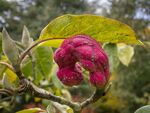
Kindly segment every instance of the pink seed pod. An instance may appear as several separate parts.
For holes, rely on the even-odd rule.
[[[57,74],[58,77],[62,83],[69,86],[78,85],[80,84],[83,79],[82,73],[80,65],[88,71],[90,72],[90,82],[96,87],[101,88],[105,86],[108,81],[110,76],[109,71],[109,63],[107,55],[100,45],[97,41],[93,39],[88,36],[84,35],[77,35],[73,36],[64,40],[64,41],[58,50],[55,51],[54,58],[55,62],[58,64],[59,68],[59,70]],[[79,64],[76,63],[79,62]]]
[[[93,72],[95,73],[90,73],[90,83],[94,86],[98,88],[104,88],[107,82],[105,76],[103,72]]]
[[[96,66],[92,61],[88,60],[80,59],[80,61],[78,62],[80,62],[82,67],[87,70],[91,72],[95,72],[96,70]]]
[[[54,59],[57,64],[58,64],[60,68],[71,65],[75,65],[77,59],[75,57],[71,57],[74,55],[72,55],[73,53],[72,48],[74,47],[70,46],[65,47],[67,48],[59,48],[55,51],[54,55]]]
[[[93,51],[92,47],[87,45],[82,45],[84,46],[80,46],[76,48],[75,49],[74,54],[77,58],[78,60],[83,59],[87,59],[88,60],[92,59],[92,55]]]
[[[70,41],[71,39],[74,46],[75,47],[82,46],[83,45],[87,45],[92,46],[93,45],[99,48],[101,48],[100,44],[95,40],[90,37],[86,35],[77,35],[70,37]]]
[[[67,67],[59,69],[57,73],[57,75],[59,79],[63,84],[68,86],[72,86],[80,84],[83,80],[83,76],[81,71],[81,67],[80,69],[79,65],[77,65],[74,67],[70,66],[72,67]]]

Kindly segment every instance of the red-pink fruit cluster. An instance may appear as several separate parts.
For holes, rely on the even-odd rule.
[[[100,44],[93,39],[88,36],[84,35],[76,35],[69,38],[65,39],[61,46],[56,51],[54,57],[55,62],[58,64],[59,68],[57,75],[60,80],[64,84],[70,86],[77,85],[81,83],[83,79],[82,71],[81,70],[81,66],[90,72],[90,83],[95,86],[99,88],[103,88],[106,84],[108,82],[109,76],[109,65],[108,58],[106,54],[102,48]]]

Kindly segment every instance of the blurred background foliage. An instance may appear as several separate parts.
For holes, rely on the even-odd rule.
[[[111,80],[113,83],[112,87],[108,94],[103,98],[94,104],[86,108],[81,112],[86,113],[132,113],[138,108],[145,105],[150,104],[150,6],[150,0],[16,0],[0,0],[0,30],[1,32],[3,27],[6,27],[13,39],[17,40],[21,40],[22,29],[25,24],[27,26],[33,39],[37,39],[39,35],[41,30],[53,19],[61,15],[69,13],[76,14],[81,14],[90,13],[104,16],[118,20],[123,22],[129,25],[136,31],[137,37],[145,43],[146,47],[134,46],[134,56],[131,61],[128,67],[120,63],[116,56],[114,45],[109,46],[109,49],[113,50],[113,56],[111,57],[114,62],[110,65],[114,67],[111,70],[112,73]],[[72,99],[75,101],[80,101],[86,98],[91,94],[93,90],[89,91],[89,86],[84,83],[79,87],[67,88],[60,83],[55,76],[46,78],[48,80],[47,82],[44,78],[40,76],[33,78],[30,77],[30,79],[36,80],[35,83],[39,83],[41,87],[43,87],[51,91],[57,95],[62,95],[67,98],[71,100],[70,93],[67,91],[69,90],[73,96]],[[14,112],[20,110],[18,109],[33,107],[37,106],[43,108],[48,105],[49,101],[39,99],[39,98],[30,97],[30,95],[24,95],[20,96],[16,96],[12,99],[6,102],[0,102],[0,106],[4,107],[0,108],[0,112],[5,113]],[[42,54],[42,51],[52,51],[47,48],[40,48],[32,54],[37,55],[37,53]],[[57,66],[54,65],[50,73],[51,76],[56,74],[56,70]],[[30,69],[26,75],[32,73]],[[34,62],[29,61],[29,66]],[[106,51],[111,54],[107,49]],[[56,82],[50,82],[54,80]],[[39,80],[38,82],[37,77]]]

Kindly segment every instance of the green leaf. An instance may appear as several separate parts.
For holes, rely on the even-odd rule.
[[[7,75],[4,75],[2,80],[2,84],[5,89],[12,89],[12,85]]]
[[[116,20],[111,19],[109,18],[93,15],[88,14],[78,15],[74,15],[68,14],[59,17],[50,22],[42,31],[39,38],[40,40],[50,38],[67,38],[74,35],[81,34],[87,35],[92,37],[97,40],[97,41],[107,43],[105,42],[114,43],[118,43],[122,42],[132,44],[141,44],[143,43],[136,39],[136,35],[134,31],[127,25]],[[58,46],[59,46],[58,42],[57,45]],[[52,43],[48,44],[51,45],[51,44]]]
[[[17,82],[17,76],[13,71],[8,68],[7,67],[4,71],[4,72],[2,80],[2,84],[4,88],[9,89],[13,89],[15,86],[16,85],[15,82]]]
[[[53,106],[51,102],[50,103],[47,107],[46,109],[47,113],[56,113],[55,107]]]
[[[2,52],[2,33],[0,31],[0,56]]]
[[[51,47],[41,46],[38,47],[34,50],[33,51],[30,56],[31,56],[29,59],[29,57],[24,60],[22,64],[22,70],[25,76],[32,76],[38,84],[38,82],[43,79],[47,79],[51,71],[52,66],[53,62],[53,51]]]
[[[53,106],[54,106],[62,113],[74,113],[72,109],[73,108],[68,107],[70,106],[60,104],[56,102],[52,102]]]
[[[123,65],[128,66],[134,54],[134,48],[131,46],[121,43],[122,44],[117,44],[117,49],[118,57],[122,64],[125,64]]]
[[[150,105],[146,105],[148,106],[144,106],[135,111],[135,113],[150,113]]]
[[[119,60],[117,56],[117,48],[116,44],[107,44],[105,45],[104,46],[104,50],[105,50],[107,54],[109,59],[110,69],[111,72],[114,72],[117,68],[119,64]]]
[[[22,37],[22,41],[21,41],[24,47],[26,48],[30,46],[32,42],[31,37],[30,39],[30,34],[26,26],[25,25],[23,30]]]
[[[17,113],[35,113],[44,112],[45,110],[40,109],[42,108],[29,108],[31,109],[26,109],[16,112]]]
[[[16,65],[19,58],[19,52],[17,47],[15,43],[10,37],[6,30],[7,29],[3,29],[2,34],[3,35],[2,38],[2,46],[4,54],[8,57],[9,61],[14,65]]]
[[[57,77],[57,74],[56,73],[58,69],[58,66],[55,64],[53,64],[53,67],[49,77],[51,77],[53,83],[56,88],[61,89],[62,89],[62,87],[63,85]]]
[[[3,75],[3,74],[7,68],[5,65],[1,64],[0,65],[0,79],[2,79]],[[8,60],[6,56],[2,55],[1,58],[0,62],[1,61],[2,62],[8,62]]]

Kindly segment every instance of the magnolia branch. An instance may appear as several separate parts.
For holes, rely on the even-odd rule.
[[[13,67],[9,64],[5,62],[0,62],[0,64],[5,66],[11,70],[12,71],[14,71]]]
[[[60,104],[68,105],[69,106],[75,111],[79,111],[83,108],[95,102],[103,96],[104,96],[104,90],[100,90],[96,89],[96,90],[92,96],[83,102],[82,103],[78,103],[70,101],[67,100],[61,97],[53,95],[52,93],[41,88],[40,88],[34,84],[30,81],[24,78],[23,80],[22,78],[21,84],[25,86],[24,89],[21,90],[21,92],[26,92],[30,93],[34,96],[44,99],[47,99],[52,101],[57,102]]]
[[[41,88],[37,86],[32,82],[25,78],[21,71],[20,66],[21,63],[26,56],[27,55],[28,55],[33,48],[37,46],[37,45],[50,40],[54,40],[54,38],[50,38],[46,39],[39,41],[35,43],[30,47],[23,52],[23,54],[21,54],[20,59],[18,61],[18,65],[12,67],[12,66],[4,62],[0,62],[0,64],[7,66],[8,68],[15,72],[18,77],[20,80],[20,87],[14,92],[20,94],[27,92],[33,95],[34,96],[41,98],[50,100],[56,102],[58,102],[60,104],[67,105],[71,107],[74,111],[79,111],[83,108],[95,102],[101,98],[101,97],[105,95],[110,87],[110,85],[104,89],[96,89],[92,96],[87,99],[81,103],[80,103],[69,101],[61,97],[53,95],[51,92],[47,91],[46,90]],[[5,90],[1,89],[3,90],[0,90],[0,93],[4,93],[11,94],[12,96],[12,92],[9,91],[4,89]],[[65,39],[63,38],[56,38],[59,39]]]

